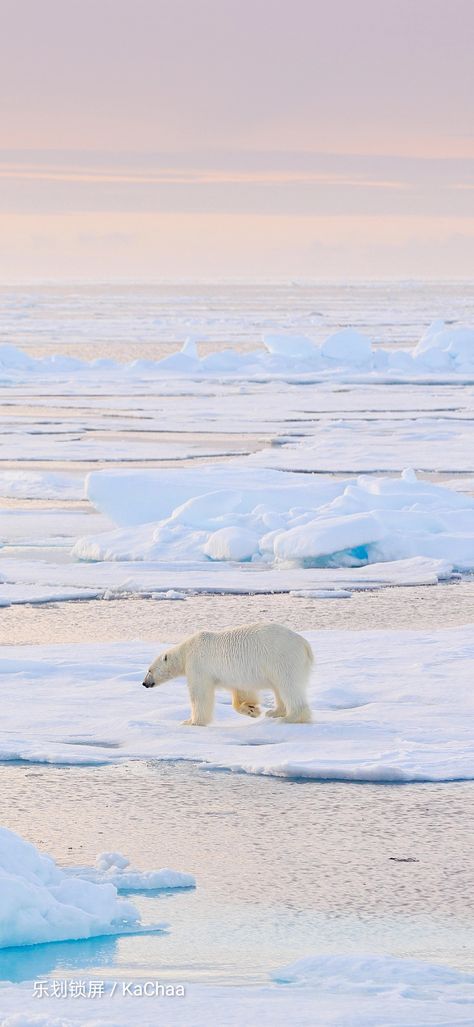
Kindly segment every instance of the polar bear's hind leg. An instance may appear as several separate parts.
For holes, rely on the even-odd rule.
[[[293,711],[289,711],[286,716],[283,717],[282,720],[287,723],[310,723],[312,720],[312,716],[310,708],[306,706],[304,707]]]
[[[286,708],[281,698],[279,691],[274,686],[273,689],[275,695],[276,703],[275,707],[270,709],[266,711],[266,717],[275,718],[281,718],[285,717],[286,713]]]
[[[252,691],[234,689],[232,692],[232,706],[238,713],[255,718],[260,717],[261,711],[257,693]]]
[[[272,685],[277,699],[277,709],[284,708],[283,714],[271,711],[272,716],[281,716],[283,721],[289,723],[306,723],[311,722],[312,716],[307,700],[307,688],[310,666],[296,667],[290,665],[286,660],[286,666],[282,665],[280,669],[279,680]]]

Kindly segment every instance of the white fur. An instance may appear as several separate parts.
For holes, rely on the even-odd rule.
[[[147,687],[152,687],[179,676],[186,675],[191,699],[191,717],[187,724],[206,726],[212,720],[216,688],[223,688],[232,691],[234,709],[241,713],[253,717],[260,716],[257,693],[261,690],[273,690],[277,704],[266,716],[279,717],[292,724],[311,721],[311,713],[307,703],[306,688],[313,661],[313,654],[310,646],[302,636],[281,625],[256,623],[218,631],[200,631],[159,656],[151,665],[143,683]]]

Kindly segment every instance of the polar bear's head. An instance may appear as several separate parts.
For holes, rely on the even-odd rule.
[[[147,688],[151,688],[167,681],[181,673],[181,669],[180,662],[177,657],[177,650],[171,649],[159,655],[151,665],[143,681],[143,686]]]

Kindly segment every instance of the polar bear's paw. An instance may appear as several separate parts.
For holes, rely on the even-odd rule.
[[[182,726],[207,726],[207,725],[198,721],[196,721],[191,718],[188,719],[181,722]]]
[[[238,712],[244,715],[248,716],[252,718],[258,718],[261,714],[261,710],[259,706],[255,704],[248,702],[243,702],[239,707]]]
[[[265,714],[266,717],[275,718],[280,718],[284,717],[286,712],[285,708],[276,707],[267,710]]]

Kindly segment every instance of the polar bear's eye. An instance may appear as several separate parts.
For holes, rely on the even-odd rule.
[[[163,661],[165,662],[167,661],[167,657],[166,653],[163,657]]]

